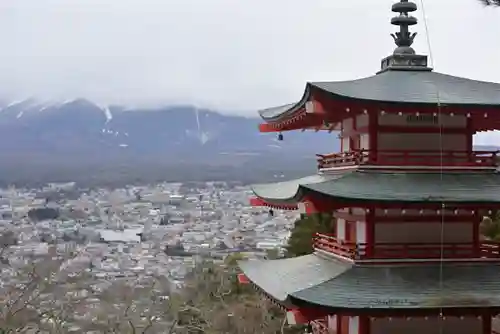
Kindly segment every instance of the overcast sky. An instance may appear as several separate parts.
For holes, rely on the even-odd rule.
[[[138,104],[189,103],[241,113],[253,113],[255,109],[293,102],[300,98],[306,81],[353,79],[374,74],[379,68],[380,59],[392,53],[394,46],[390,33],[397,29],[388,22],[394,14],[390,10],[392,0],[126,0],[0,0],[0,94],[9,99],[32,96],[48,99],[62,99],[85,97],[103,103]],[[476,0],[424,0],[436,71],[483,80],[500,82],[500,10],[483,8]],[[416,52],[429,54],[422,9],[415,14],[421,21],[414,29],[419,33],[415,45]]]

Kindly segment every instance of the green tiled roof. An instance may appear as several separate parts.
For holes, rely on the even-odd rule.
[[[294,201],[294,198],[298,195],[299,189],[302,185],[311,185],[326,182],[342,176],[328,176],[317,174],[298,179],[275,183],[266,184],[254,185],[252,187],[253,192],[259,197],[277,202],[285,202]]]
[[[374,102],[428,105],[437,105],[486,106],[500,107],[500,84],[496,83],[473,80],[430,71],[387,71],[372,76],[355,80],[330,82],[313,82],[307,84],[302,99],[296,103],[259,111],[261,117],[266,121],[270,121],[289,116],[304,106],[309,99],[312,90],[319,89],[336,97]]]
[[[317,82],[312,85],[339,96],[362,100],[386,102],[425,104],[435,105],[439,103],[447,105],[481,105],[500,106],[500,84],[491,82],[480,81],[429,71],[386,71],[373,76],[356,80],[340,82]]]
[[[310,288],[293,293],[291,297],[313,304],[334,308],[408,309],[413,308],[427,309],[433,308],[474,307],[500,307],[500,265],[488,263],[478,264],[437,264],[411,265],[355,266],[342,274],[328,281]]]
[[[258,286],[276,300],[282,302],[286,302],[289,295],[297,291],[308,288],[327,281],[337,275],[344,270],[344,266],[331,266],[331,261],[316,255],[308,255],[304,256],[280,260],[252,260],[239,262],[239,266],[245,274],[252,282],[256,282]]]
[[[500,202],[500,174],[495,172],[441,173],[380,172],[370,171],[357,171],[326,179],[318,179],[313,182],[304,182],[304,180],[289,181],[287,187],[282,187],[283,183],[263,185],[253,189],[256,195],[268,201],[298,201],[304,191],[313,191],[340,200],[407,202],[416,202],[481,203],[495,203]]]
[[[468,264],[439,264],[379,265],[354,265],[314,254],[291,259],[266,261],[248,261],[240,263],[240,267],[248,278],[276,300],[289,303],[300,302],[332,308],[365,309],[426,309],[464,307],[500,307],[500,265],[488,263]]]

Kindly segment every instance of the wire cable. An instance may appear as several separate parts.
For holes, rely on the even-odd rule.
[[[437,111],[437,119],[439,128],[440,172],[440,183],[439,187],[442,188],[444,184],[443,180],[444,166],[443,131],[442,112],[442,108],[439,88],[435,82],[432,82],[436,91]],[[442,201],[440,206],[441,220],[440,245],[440,254],[439,277],[439,292],[441,297],[443,292],[444,268],[444,261],[445,253],[444,245],[445,225],[445,215],[446,205],[444,201]],[[424,0],[420,0],[422,11],[427,44],[430,60],[431,67],[434,67],[434,58],[432,50],[432,46],[426,12],[426,9]],[[441,320],[439,323],[439,330],[441,334],[443,333],[444,325]],[[440,311],[440,318],[443,319],[443,309],[441,306]]]

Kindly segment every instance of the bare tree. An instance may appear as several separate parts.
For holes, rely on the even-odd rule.
[[[14,251],[4,250],[8,248],[3,244],[2,278],[0,308],[0,327],[6,333],[30,332],[30,330],[36,330],[44,332],[62,332],[69,327],[76,311],[89,294],[88,287],[84,284],[87,273],[83,271],[76,272],[67,267],[69,256],[63,256],[57,253],[56,246],[49,247],[48,253],[40,255],[32,254],[22,257]],[[4,253],[10,253],[7,258]]]
[[[58,252],[57,245],[51,245],[46,254],[30,254],[21,256],[18,249],[12,245],[8,246],[4,244],[1,253],[4,259],[8,257],[9,261],[3,261],[1,269],[2,277],[0,288],[0,327],[3,333],[59,333],[96,331],[100,333],[165,333],[165,329],[172,325],[173,320],[171,308],[169,283],[165,278],[146,275],[115,279],[97,278],[85,261],[79,261],[79,253],[69,247],[62,247]]]
[[[477,0],[481,3],[486,6],[493,6],[500,7],[500,0]]]
[[[297,333],[297,329],[285,325],[284,312],[251,288],[237,284],[237,256],[233,256],[223,263],[205,262],[198,264],[187,278],[183,288],[174,290],[166,277],[153,275],[142,272],[136,275],[110,279],[96,275],[76,245],[46,245],[46,252],[26,252],[26,248],[16,246],[13,234],[0,234],[0,297],[0,328],[3,333],[58,333],[83,332],[127,334],[167,334],[226,333],[230,334],[271,333]]]
[[[132,281],[116,281],[111,284],[98,295],[99,305],[92,311],[91,323],[84,327],[87,330],[98,330],[108,333],[129,333],[133,334],[144,333],[168,333],[165,328],[170,328],[175,323],[173,305],[170,295],[169,282],[160,277],[138,277]]]
[[[250,287],[239,285],[236,278],[237,268],[234,257],[230,257],[224,264],[216,264],[212,262],[205,262],[197,265],[186,286],[179,297],[181,301],[177,319],[179,327],[185,333],[229,333],[233,334],[268,333],[298,333],[301,329],[294,327],[289,327],[285,325],[284,311],[273,304]]]

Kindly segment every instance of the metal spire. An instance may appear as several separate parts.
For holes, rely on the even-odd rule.
[[[390,70],[423,71],[431,71],[432,69],[427,66],[427,56],[416,54],[413,48],[411,47],[417,34],[410,32],[409,27],[418,24],[418,19],[409,14],[417,10],[417,6],[415,3],[408,0],[399,0],[401,1],[392,5],[392,12],[399,13],[399,15],[392,18],[390,23],[399,27],[399,32],[391,34],[397,46],[392,55],[382,60],[380,73]]]
[[[415,54],[415,51],[411,47],[412,44],[417,33],[410,33],[409,26],[416,25],[418,21],[415,17],[408,14],[417,10],[417,5],[414,3],[407,0],[402,0],[398,3],[395,3],[392,7],[393,12],[399,13],[399,16],[393,17],[391,20],[391,24],[396,25],[400,27],[400,31],[390,35],[394,38],[395,43],[398,47],[395,49],[394,54]]]

